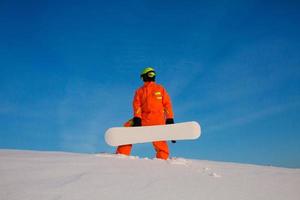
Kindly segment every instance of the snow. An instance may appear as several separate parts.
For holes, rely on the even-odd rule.
[[[296,200],[300,199],[300,169],[293,169],[263,166],[195,160],[190,160],[182,158],[174,158],[166,161],[155,159],[116,155],[104,153],[94,154],[81,154],[57,152],[48,152],[5,150],[0,150],[0,200],[73,200],[126,199],[134,200],[167,199],[186,199],[191,200],[195,199],[216,200]]]

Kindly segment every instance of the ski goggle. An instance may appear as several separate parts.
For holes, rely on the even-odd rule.
[[[151,71],[147,73],[147,76],[151,78],[155,76],[155,72],[153,71]]]

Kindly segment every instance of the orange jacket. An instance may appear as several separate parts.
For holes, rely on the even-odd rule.
[[[174,118],[173,114],[171,101],[169,96],[167,92],[164,87],[154,82],[145,82],[143,86],[138,89],[135,93],[133,103],[134,117],[141,117],[143,126],[152,125],[160,125],[165,124],[165,118]]]

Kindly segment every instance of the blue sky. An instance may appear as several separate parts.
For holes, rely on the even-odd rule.
[[[140,71],[149,64],[157,70],[157,82],[165,86],[172,98],[176,122],[190,121],[194,120],[200,122],[203,132],[201,138],[195,141],[181,141],[176,144],[169,144],[172,156],[189,158],[292,167],[300,167],[300,125],[299,121],[300,101],[300,11],[300,4],[296,1],[183,1],[92,1],[27,1],[1,0],[0,8],[0,148],[63,151],[92,153],[99,152],[114,152],[114,148],[107,146],[102,138],[106,129],[112,126],[119,126],[132,116],[132,101],[134,92],[142,83],[139,77]],[[150,144],[140,144],[133,147],[133,155],[153,157],[155,152]]]

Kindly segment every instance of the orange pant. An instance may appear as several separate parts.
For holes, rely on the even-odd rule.
[[[156,158],[163,159],[165,160],[168,159],[169,155],[168,145],[166,141],[156,141],[152,143],[156,151]],[[132,144],[127,144],[129,145],[124,145],[118,146],[117,150],[116,151],[117,154],[130,155],[132,147]]]
[[[167,160],[169,156],[169,151],[167,142],[165,141],[156,141],[152,143],[156,152],[156,158]],[[116,154],[130,155],[132,147],[132,144],[126,144],[128,145],[123,145],[117,147]],[[133,123],[132,119],[128,121],[123,125],[126,127],[131,127]]]

